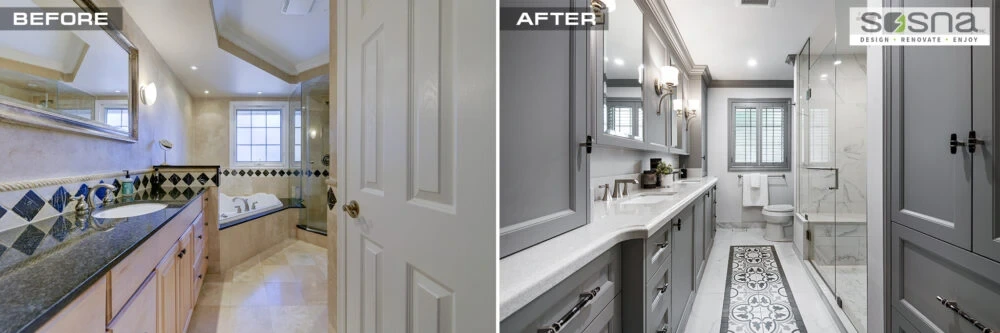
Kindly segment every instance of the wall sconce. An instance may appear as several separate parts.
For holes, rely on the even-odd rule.
[[[662,66],[660,69],[660,77],[654,80],[654,90],[657,95],[661,96],[674,93],[674,88],[678,85],[678,79],[679,71],[676,67],[670,66]]]
[[[688,107],[685,107],[681,99],[673,99],[674,109],[677,117],[683,117],[686,121],[696,117],[697,113],[697,105],[699,105],[700,101],[696,99],[692,99],[688,101]]]
[[[139,95],[141,102],[145,105],[152,105],[155,101],[157,97],[157,89],[155,83],[152,82],[144,86],[140,87]]]

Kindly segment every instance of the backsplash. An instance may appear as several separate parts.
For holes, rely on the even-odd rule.
[[[86,195],[89,187],[105,183],[113,185],[118,189],[112,192],[116,197],[120,192],[120,183],[119,179],[125,177],[124,172],[100,175],[4,184],[0,184],[0,189],[12,189],[0,193],[0,231],[11,229],[26,225],[32,222],[57,216],[74,210],[71,203],[71,198]],[[149,190],[153,187],[153,170],[148,170],[141,173],[129,175],[133,180],[136,196],[140,197],[144,192],[147,196],[151,195]],[[107,189],[98,189],[95,193],[96,197],[103,200],[107,195]],[[0,245],[12,245],[0,240]]]

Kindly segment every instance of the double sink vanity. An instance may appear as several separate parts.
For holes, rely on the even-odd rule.
[[[670,189],[632,191],[631,195],[607,201],[596,201],[592,204],[590,223],[500,259],[499,308],[501,332],[535,333],[540,332],[644,332],[657,333],[682,331],[691,308],[705,262],[714,240],[715,230],[715,199],[716,177],[677,181]]]
[[[52,225],[52,230],[39,241],[45,249],[32,252],[15,262],[0,262],[0,295],[0,332],[76,332],[87,333],[182,332],[188,323],[207,270],[206,231],[208,215],[203,212],[211,207],[209,189],[205,188],[177,197],[164,195],[111,205],[91,213],[62,215],[34,222],[35,225]]]

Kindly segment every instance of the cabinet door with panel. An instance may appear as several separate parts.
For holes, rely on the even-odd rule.
[[[971,96],[974,67],[968,63],[973,57],[974,47],[891,47],[887,53],[890,60],[888,86],[893,87],[887,97],[890,101],[890,212],[892,221],[905,225],[965,249],[971,249],[972,233],[972,214],[968,208],[972,198],[973,164],[962,143],[966,141],[973,124],[973,102]],[[935,7],[940,6],[969,7],[969,0],[905,0],[906,7]],[[894,6],[904,5],[902,0],[892,0]]]
[[[177,296],[179,291],[180,269],[177,256],[180,252],[180,248],[179,244],[175,244],[160,261],[156,268],[157,278],[157,325],[160,333],[175,333],[179,332],[178,318],[179,318],[179,301]]]
[[[997,181],[996,177],[1000,174],[1000,159],[998,155],[996,138],[1000,120],[996,116],[1000,111],[1000,96],[997,92],[995,83],[1000,65],[1000,55],[993,46],[985,47],[973,47],[972,56],[973,77],[972,88],[973,120],[972,129],[977,134],[978,144],[977,151],[972,154],[973,231],[972,248],[974,252],[1000,262],[1000,200],[1000,187],[996,186]],[[973,7],[991,7],[992,22],[997,22],[998,16],[995,0],[973,0]],[[993,36],[997,36],[1000,31],[997,24],[992,24]]]
[[[704,212],[705,220],[704,224],[702,227],[703,240],[702,247],[704,255],[703,259],[706,263],[709,258],[713,242],[714,218],[714,204],[712,196],[713,190],[709,190],[702,196],[703,203],[702,207]]]
[[[707,218],[705,212],[705,204],[703,196],[696,198],[693,204],[693,222],[691,226],[693,234],[692,238],[693,242],[692,246],[693,252],[694,283],[697,284],[701,279],[701,275],[704,269],[705,251],[704,245],[705,243],[705,226],[707,223]]]
[[[678,331],[683,319],[687,314],[686,310],[693,299],[694,266],[693,255],[693,209],[689,205],[679,215],[672,220],[671,224],[673,228],[671,232],[671,269],[670,276],[671,304],[670,308],[671,316],[670,322],[674,331]]]
[[[500,98],[499,102],[500,176],[504,185],[499,187],[500,217],[500,256],[503,257],[586,224],[590,208],[588,182],[589,148],[580,145],[588,142],[587,133],[587,35],[585,30],[519,31],[500,31]],[[501,7],[535,7],[588,8],[589,0],[501,0]]]
[[[108,325],[107,333],[158,333],[157,321],[157,317],[150,314],[156,314],[158,309],[158,283],[158,277],[156,272],[151,272],[140,288],[126,304],[116,318]]]
[[[193,310],[194,302],[193,295],[194,283],[193,279],[194,273],[194,261],[195,255],[193,245],[193,225],[184,233],[178,241],[180,247],[180,251],[177,256],[178,276],[178,290],[177,294],[178,302],[178,327],[184,332]]]

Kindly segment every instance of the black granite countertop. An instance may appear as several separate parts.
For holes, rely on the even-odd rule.
[[[181,195],[144,195],[130,202],[120,202],[98,210],[135,203],[149,202],[166,203],[168,207],[157,212],[124,219],[100,219],[89,217],[78,219],[72,214],[32,222],[32,224],[49,224],[51,228],[49,232],[34,231],[35,236],[24,230],[39,230],[18,228],[0,233],[0,237],[36,238],[37,249],[30,256],[17,252],[17,257],[0,256],[0,332],[32,332],[36,330],[91,286],[114,266],[142,244],[190,203],[201,198],[204,188],[192,188]],[[17,231],[18,235],[3,234]]]

